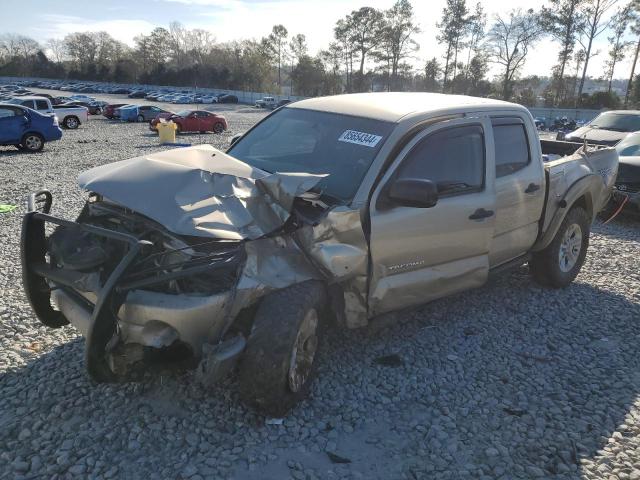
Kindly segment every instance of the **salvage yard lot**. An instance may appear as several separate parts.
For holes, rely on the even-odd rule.
[[[462,478],[640,478],[640,220],[622,217],[607,225],[595,224],[586,264],[573,286],[558,291],[539,288],[523,268],[480,289],[397,314],[395,327],[346,331],[329,329],[325,338],[312,395],[279,424],[265,419],[239,403],[234,377],[212,389],[200,385],[194,373],[162,372],[137,384],[95,385],[88,380],[83,363],[84,342],[72,327],[52,331],[40,325],[26,303],[20,284],[19,234],[26,193],[47,186],[54,194],[53,214],[74,219],[85,198],[74,182],[79,173],[94,166],[162,150],[146,124],[124,124],[95,117],[75,131],[65,131],[62,141],[47,144],[42,154],[25,154],[11,147],[0,147],[0,203],[18,204],[19,208],[0,217],[0,478],[239,478],[281,479],[290,478],[383,478],[387,479]],[[225,148],[233,135],[243,132],[266,114],[250,106],[206,106],[225,115],[231,128],[223,134],[180,135],[177,141]]]

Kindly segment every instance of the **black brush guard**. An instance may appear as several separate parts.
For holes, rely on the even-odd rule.
[[[21,256],[23,287],[28,300],[38,319],[45,325],[52,328],[58,328],[70,323],[61,312],[53,309],[51,302],[51,288],[47,280],[51,281],[71,297],[92,316],[86,337],[85,362],[88,373],[97,382],[117,382],[117,376],[109,366],[108,355],[115,345],[112,341],[117,338],[118,322],[116,315],[125,300],[127,291],[202,272],[212,267],[212,263],[203,263],[187,268],[148,278],[139,278],[132,281],[136,276],[132,267],[136,266],[135,262],[143,247],[150,246],[151,242],[139,239],[131,235],[91,225],[69,221],[49,215],[52,203],[52,194],[45,189],[30,195],[28,199],[28,210],[23,219],[21,237]],[[98,293],[95,304],[92,304],[74,290],[79,273],[52,268],[46,260],[47,246],[45,227],[46,223],[77,229],[127,244],[128,250],[109,276]],[[225,252],[203,259],[217,264],[229,262],[238,258],[238,252]]]
[[[46,326],[57,328],[69,323],[62,313],[53,309],[51,303],[51,288],[45,279],[50,279],[62,288],[67,287],[74,297],[78,296],[73,290],[73,276],[62,275],[53,270],[46,261],[47,246],[45,232],[45,223],[75,228],[114,240],[129,244],[129,250],[114,269],[99,292],[91,316],[91,323],[86,337],[85,360],[87,371],[92,378],[99,382],[113,382],[117,380],[116,376],[109,366],[106,354],[108,345],[117,332],[117,319],[113,312],[117,312],[127,293],[115,288],[117,284],[130,267],[143,246],[150,242],[140,240],[133,236],[90,225],[80,224],[49,215],[53,198],[49,191],[43,190],[29,195],[28,210],[23,219],[21,239],[21,256],[23,285],[26,296],[39,320]],[[87,307],[87,302],[82,306]]]

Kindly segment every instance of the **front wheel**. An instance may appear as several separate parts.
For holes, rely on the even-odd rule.
[[[145,119],[143,115],[138,115],[137,117],[137,121],[140,123],[145,121]]]
[[[30,152],[38,152],[42,150],[45,142],[43,137],[39,134],[35,133],[28,133],[23,136],[21,143],[24,149]]]
[[[573,207],[567,214],[553,240],[544,250],[535,253],[529,263],[531,273],[536,281],[541,285],[556,288],[562,288],[568,286],[576,277],[580,271],[585,259],[589,243],[590,225],[590,219],[586,211],[580,207]]]
[[[241,363],[239,375],[240,390],[244,401],[252,405],[265,414],[276,417],[281,417],[307,395],[315,369],[315,360],[319,342],[321,326],[321,315],[326,296],[324,287],[320,282],[309,281],[273,293],[264,298],[256,313],[253,325]]]
[[[221,123],[219,122],[214,125],[214,129],[213,129],[215,133],[220,134],[224,132],[224,125]]]

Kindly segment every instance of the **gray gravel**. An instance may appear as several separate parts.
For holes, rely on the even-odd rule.
[[[89,381],[83,367],[83,341],[72,327],[54,330],[40,326],[25,301],[20,284],[19,231],[25,193],[46,186],[54,192],[54,214],[73,218],[84,199],[74,182],[77,174],[89,167],[161,149],[143,124],[124,125],[96,118],[77,131],[66,131],[62,141],[46,145],[44,153],[30,155],[0,147],[0,203],[18,203],[20,209],[0,216],[0,462],[0,478],[188,478],[279,479],[586,478],[640,479],[640,223],[628,217],[595,227],[585,268],[574,284],[564,291],[544,290],[533,283],[524,268],[508,276],[492,280],[487,286],[398,315],[396,328],[370,328],[359,331],[329,331],[319,361],[319,375],[310,398],[283,420],[265,419],[239,404],[234,377],[208,391],[190,373],[163,372],[138,384],[96,385]],[[251,107],[224,107],[232,130],[223,135],[181,136],[183,141],[205,141],[220,147],[264,115]]]

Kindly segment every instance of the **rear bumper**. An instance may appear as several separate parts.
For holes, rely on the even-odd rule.
[[[47,190],[30,195],[28,211],[23,218],[21,242],[21,254],[23,285],[26,296],[36,315],[44,325],[55,328],[71,323],[86,337],[85,364],[93,380],[104,382],[115,381],[117,377],[113,364],[112,353],[118,345],[131,344],[155,348],[168,347],[177,341],[187,345],[196,357],[200,356],[203,344],[211,338],[219,338],[225,328],[228,310],[232,302],[232,293],[228,291],[208,296],[183,294],[175,295],[136,288],[135,282],[124,281],[141,251],[148,243],[130,235],[90,225],[68,221],[49,215],[52,198]],[[75,228],[127,244],[126,253],[100,288],[87,288],[87,273],[52,267],[47,261],[48,244],[45,229],[46,224]]]

